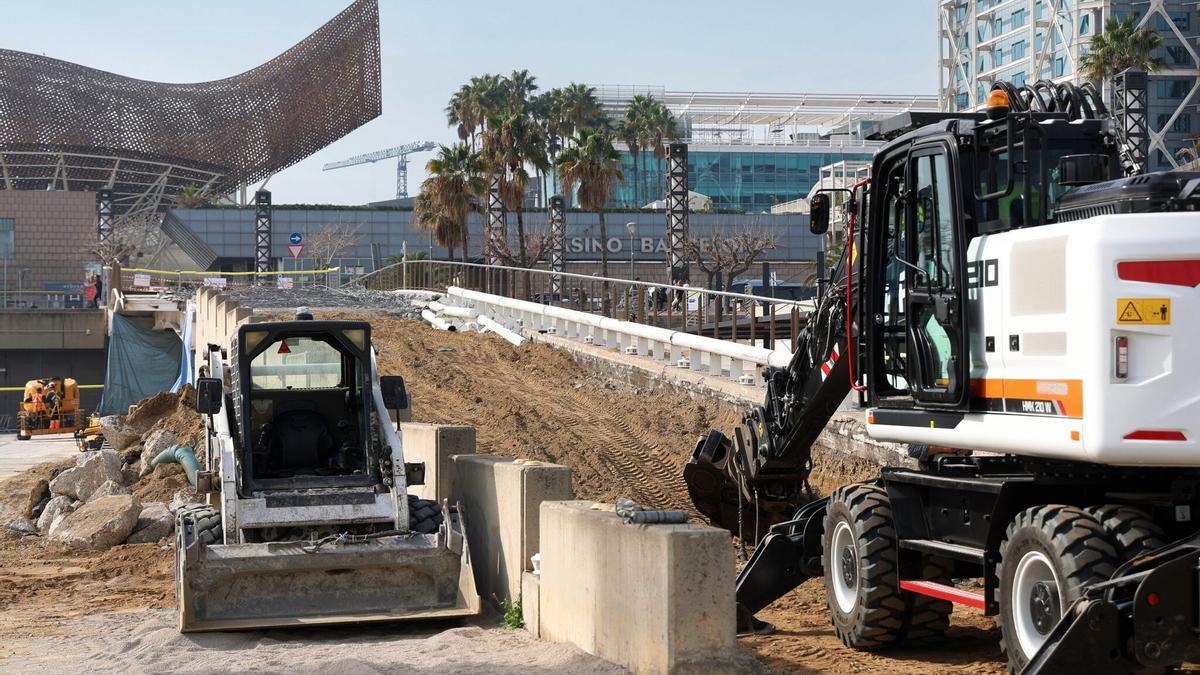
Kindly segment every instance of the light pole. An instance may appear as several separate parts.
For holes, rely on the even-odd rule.
[[[630,280],[633,281],[635,276],[634,258],[635,250],[634,239],[637,229],[637,224],[633,221],[625,223],[630,236]]]

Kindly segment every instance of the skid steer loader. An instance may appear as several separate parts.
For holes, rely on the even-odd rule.
[[[378,377],[369,323],[358,321],[315,321],[303,311],[292,321],[240,325],[227,350],[212,344],[200,360],[196,408],[206,418],[208,453],[197,483],[209,503],[182,508],[177,515],[176,584],[179,630],[183,632],[351,622],[461,617],[480,611],[460,507],[410,497],[406,486],[423,481],[424,465],[406,464],[400,437],[390,422],[389,409],[408,407],[401,377]]]

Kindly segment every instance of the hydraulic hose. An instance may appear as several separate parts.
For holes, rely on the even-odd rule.
[[[182,445],[173,445],[152,459],[150,466],[154,467],[160,464],[167,464],[174,463],[179,464],[183,467],[188,480],[194,488],[197,484],[197,474],[200,469],[192,448]]]

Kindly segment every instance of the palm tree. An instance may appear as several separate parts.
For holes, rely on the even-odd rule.
[[[473,148],[475,130],[479,123],[480,114],[475,104],[471,87],[463,84],[452,96],[445,110],[449,126],[455,127],[460,140],[465,141],[469,140]]]
[[[429,183],[428,178],[421,186],[421,191],[415,198],[413,208],[413,219],[424,231],[432,233],[438,245],[446,247],[448,252],[448,258],[454,260],[454,249],[458,247],[461,242],[462,232],[457,223],[433,206],[431,192],[425,190]]]
[[[620,153],[614,148],[611,132],[583,127],[571,140],[570,146],[563,150],[556,161],[566,192],[571,193],[577,186],[579,203],[583,208],[598,212],[601,261],[601,277],[608,278],[607,234],[604,211],[615,182],[623,180]],[[602,309],[607,314],[610,308],[608,281],[603,281]]]
[[[540,170],[548,166],[542,150],[544,146],[540,127],[522,111],[490,117],[483,139],[483,163],[489,178],[494,177],[498,179],[500,196],[505,208],[517,214],[518,256],[520,267],[529,267],[523,220],[523,204],[530,177],[524,166],[528,164]]]
[[[573,82],[561,91],[561,132],[564,137],[569,137],[585,127],[594,127],[599,126],[594,122],[603,117],[603,111],[598,100],[595,96],[595,88]]]
[[[647,127],[650,137],[650,146],[657,163],[658,192],[656,199],[662,198],[664,190],[663,181],[663,161],[666,155],[668,142],[679,138],[679,133],[677,120],[666,105],[660,102],[654,101],[647,112]]]
[[[450,223],[458,226],[461,233],[462,260],[466,262],[469,249],[468,217],[474,201],[485,192],[484,181],[481,176],[483,168],[479,155],[465,143],[459,143],[452,146],[440,146],[436,157],[430,160],[426,167],[428,176],[422,184],[421,193],[429,193],[429,209],[439,214]]]
[[[507,95],[507,103],[509,112],[516,112],[525,110],[529,99],[538,88],[535,77],[529,74],[528,70],[513,70],[509,77],[503,79]]]
[[[623,123],[623,136],[629,148],[631,157],[636,171],[641,177],[641,194],[638,193],[638,179],[634,179],[635,207],[640,207],[648,190],[646,183],[646,155],[652,141],[652,133],[649,125],[650,119],[650,113],[654,106],[654,98],[648,95],[636,95],[631,100],[627,109]],[[640,169],[635,168],[640,154],[641,164]]]
[[[1088,42],[1088,52],[1081,57],[1081,67],[1086,77],[1097,82],[1109,81],[1116,74],[1130,68],[1150,72],[1162,69],[1166,64],[1165,59],[1151,55],[1162,45],[1162,38],[1148,26],[1137,27],[1135,16],[1129,15],[1123,18],[1111,17],[1106,21],[1103,31]]]

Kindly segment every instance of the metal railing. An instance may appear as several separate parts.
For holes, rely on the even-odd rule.
[[[219,290],[226,287],[235,286],[267,285],[282,288],[314,285],[335,287],[344,284],[340,268],[334,267],[327,269],[261,272],[176,271],[135,268],[121,268],[118,272],[118,282],[114,284],[122,291],[151,293],[164,290],[193,289],[200,287],[211,287]],[[105,271],[112,271],[106,266]]]
[[[392,265],[361,277],[348,284],[375,290],[430,290],[443,292],[452,286],[529,302],[568,309],[643,325],[771,349],[782,345],[794,352],[798,334],[805,324],[812,302],[720,291],[709,289],[542,270],[449,261],[413,260]]]

